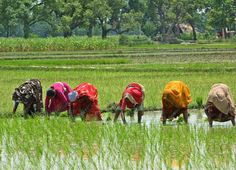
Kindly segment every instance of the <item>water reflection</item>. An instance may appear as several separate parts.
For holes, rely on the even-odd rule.
[[[208,126],[207,116],[205,114],[203,109],[193,109],[189,110],[189,112],[190,115],[188,119],[188,123],[191,125],[204,126]],[[148,126],[149,127],[151,123],[158,124],[162,124],[162,122],[160,120],[161,115],[161,111],[147,111],[144,114],[143,118],[142,116],[142,123]],[[167,121],[167,126],[170,126],[178,124],[184,124],[183,121],[179,121],[179,119],[178,118],[171,121]],[[214,126],[230,126],[232,122],[228,121],[226,122],[213,122]],[[127,118],[127,119],[130,124],[134,124],[137,123],[137,119],[135,114],[134,117]]]

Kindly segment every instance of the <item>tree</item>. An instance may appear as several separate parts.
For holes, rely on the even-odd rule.
[[[205,7],[203,2],[199,0],[148,0],[147,7],[148,5],[148,9],[145,15],[146,19],[148,23],[145,28],[151,29],[153,25],[153,23],[156,27],[156,34],[167,35],[173,34],[177,37],[181,32],[181,30],[179,24],[186,23],[190,24],[192,28],[193,32],[193,39],[195,40],[197,39],[196,30],[196,23],[202,22],[201,21],[201,12]]]
[[[110,11],[110,16],[107,21],[106,20],[104,25],[103,23],[102,30],[102,38],[106,38],[109,31],[114,31],[118,33],[120,27],[121,17],[124,12],[125,14],[125,9],[127,6],[125,0],[106,0],[108,5],[111,10]]]
[[[123,34],[121,33],[127,32],[140,26],[141,19],[142,17],[142,13],[133,9],[129,8],[128,3],[124,0],[104,0],[96,1],[98,0],[93,0],[87,5],[88,9],[86,14],[86,18],[88,19],[90,28],[96,24],[100,25],[102,32],[102,38],[106,38],[108,33],[112,31],[118,34]]]
[[[44,10],[43,5],[43,1],[35,0],[17,0],[17,4],[16,2],[17,8],[17,17],[20,23],[22,23],[23,26],[24,38],[28,38],[30,34],[30,27],[37,22],[42,21],[44,20],[46,12]]]
[[[206,5],[205,7],[205,2],[200,0],[187,0],[185,4],[186,11],[186,15],[184,17],[184,21],[188,23],[192,28],[193,40],[196,41],[197,39],[196,28],[196,24],[200,22],[201,22],[202,17],[201,16],[204,12]]]
[[[17,25],[17,19],[16,4],[16,0],[1,0],[0,3],[0,23],[3,27],[5,32],[6,37],[8,37],[12,35],[12,32],[13,34],[15,30]]]
[[[164,34],[167,32],[167,26],[169,22],[168,13],[168,12],[170,9],[170,5],[169,0],[148,0],[147,5],[147,11],[146,16],[147,20],[151,21],[156,27],[156,34],[158,33],[163,35]]]
[[[209,8],[208,6],[209,11],[208,13],[209,23],[211,26],[217,30],[222,32],[222,37],[225,38],[226,32],[226,28],[229,28],[231,24],[235,22],[236,4],[236,2],[233,0],[223,0],[225,1],[219,0],[214,0],[216,1],[210,0],[211,1],[208,1]]]
[[[85,14],[85,16],[87,19],[87,25],[89,29],[88,34],[90,36],[92,36],[92,29],[95,25],[97,23],[101,26],[102,32],[102,37],[105,38],[108,31],[107,29],[108,25],[109,18],[111,17],[111,9],[108,5],[107,0],[102,0],[98,1],[96,0],[92,0],[87,6],[88,9],[87,10]]]
[[[118,34],[122,34],[136,28],[138,28],[140,27],[143,15],[143,13],[139,11],[138,12],[138,8],[134,9],[132,9],[129,5],[127,1],[123,0],[107,0],[108,4],[111,9],[111,16],[108,21],[109,27],[109,29],[102,29],[103,34],[102,35],[103,38],[106,37],[107,33],[111,31],[115,32]]]
[[[73,30],[79,26],[80,26],[85,22],[84,17],[85,12],[87,8],[86,9],[86,4],[87,4],[86,0],[47,0],[45,4],[52,10],[55,15],[58,25],[58,29],[60,29],[63,33],[64,37],[68,37],[72,36]]]

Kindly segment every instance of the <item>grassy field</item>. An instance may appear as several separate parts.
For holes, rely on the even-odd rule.
[[[106,109],[106,106],[113,102],[119,102],[123,90],[128,83],[135,81],[144,85],[146,92],[145,107],[148,109],[161,109],[161,99],[162,91],[166,83],[172,80],[182,80],[189,86],[193,100],[190,107],[196,106],[196,100],[200,98],[205,102],[209,91],[212,84],[221,82],[228,84],[234,96],[236,96],[236,79],[233,78],[236,71],[236,50],[228,48],[222,49],[209,48],[205,49],[172,49],[160,50],[153,48],[149,49],[145,48],[131,48],[122,48],[114,50],[85,51],[41,52],[21,52],[1,53],[0,62],[0,69],[1,75],[0,80],[0,84],[2,88],[0,94],[5,100],[0,101],[0,112],[3,114],[10,112],[12,106],[11,99],[11,95],[15,87],[26,80],[32,78],[36,78],[41,79],[44,91],[53,83],[59,81],[67,81],[73,89],[77,84],[84,82],[89,82],[93,84],[98,88],[99,96],[99,102],[102,109]]]
[[[159,124],[141,125],[133,124],[126,126],[110,123],[86,123],[78,122],[72,123],[69,119],[62,117],[56,117],[48,120],[43,117],[25,120],[19,117],[7,118],[11,114],[12,106],[11,96],[14,88],[28,79],[37,78],[41,80],[44,93],[51,84],[58,81],[67,81],[73,88],[81,82],[90,82],[97,87],[99,94],[99,104],[103,110],[112,102],[118,102],[125,87],[129,83],[135,81],[144,85],[146,91],[145,106],[146,110],[160,109],[162,92],[165,84],[172,80],[183,80],[189,87],[193,101],[190,105],[190,109],[198,105],[196,100],[202,99],[204,104],[212,84],[221,82],[229,86],[236,101],[236,81],[235,77],[236,69],[236,45],[232,44],[184,45],[153,45],[148,46],[128,47],[117,47],[107,50],[93,50],[87,51],[83,50],[67,51],[33,52],[0,52],[0,97],[0,117],[1,169],[30,169],[48,168],[58,169],[157,169],[234,169],[236,158],[236,128],[229,126],[218,126],[211,129],[206,126],[187,126],[183,125],[163,126]],[[18,108],[17,115],[22,114],[22,108]]]

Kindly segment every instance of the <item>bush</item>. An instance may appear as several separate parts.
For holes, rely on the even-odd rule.
[[[179,38],[183,40],[192,40],[193,38],[193,34],[191,33],[182,33]]]
[[[230,39],[232,42],[236,42],[236,35],[235,35]]]
[[[152,40],[145,36],[134,36],[120,35],[119,40],[119,45],[127,45],[131,46],[138,45],[147,44],[151,44],[153,43]]]
[[[129,37],[125,35],[120,35],[119,40],[119,45],[127,45],[131,42],[129,42]]]

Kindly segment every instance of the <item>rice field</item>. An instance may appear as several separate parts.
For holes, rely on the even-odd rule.
[[[0,94],[1,98],[0,103],[0,162],[1,169],[236,169],[236,128],[230,124],[216,124],[211,130],[208,126],[202,109],[195,112],[190,109],[190,117],[197,117],[199,122],[186,125],[175,122],[169,122],[167,126],[162,126],[159,121],[160,112],[152,112],[161,108],[161,95],[165,84],[172,80],[183,80],[189,87],[193,101],[189,108],[200,108],[196,101],[200,99],[205,103],[209,91],[212,84],[221,82],[227,84],[236,100],[236,49],[233,45],[219,48],[208,45],[204,48],[178,47],[158,48],[151,44],[150,47],[118,47],[108,50],[93,50],[38,52],[0,52]],[[123,90],[128,83],[135,81],[144,85],[146,94],[144,106],[147,111],[141,125],[131,120],[127,127],[119,123],[113,123],[106,120],[104,115],[104,122],[89,122],[85,123],[78,120],[73,123],[63,114],[58,117],[53,117],[49,120],[43,116],[25,120],[20,116],[23,112],[21,106],[15,115],[11,115],[12,105],[11,96],[16,86],[31,78],[37,78],[41,80],[44,93],[51,84],[58,81],[66,81],[73,87],[82,82],[90,82],[97,87],[99,95],[99,104],[102,110],[106,111],[108,105],[113,102],[119,102]],[[148,122],[145,116],[150,118]]]

